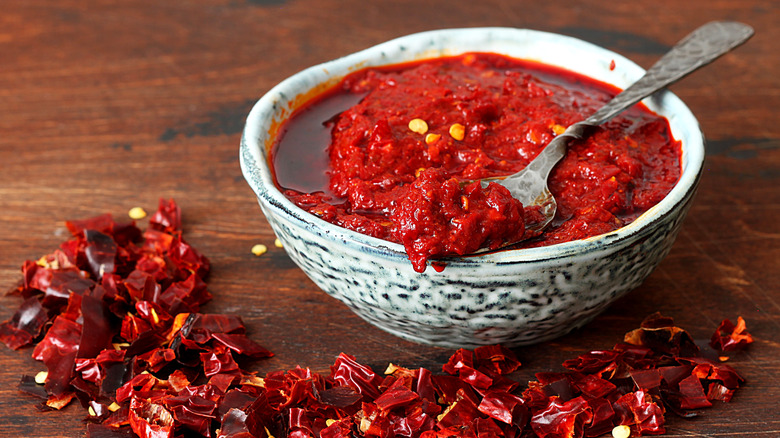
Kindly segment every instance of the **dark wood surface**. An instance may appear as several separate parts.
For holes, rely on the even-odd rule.
[[[672,316],[696,338],[707,338],[721,319],[744,316],[757,342],[730,362],[748,379],[731,404],[717,404],[692,421],[668,417],[668,437],[780,437],[780,285],[780,122],[779,3],[765,0],[721,1],[692,0],[548,2],[501,0],[466,1],[204,0],[178,1],[136,0],[26,0],[4,2],[0,19],[0,290],[11,288],[19,280],[21,263],[52,251],[65,237],[64,221],[109,212],[121,218],[134,205],[154,211],[159,197],[174,197],[182,207],[187,240],[211,258],[213,269],[209,285],[215,297],[204,311],[242,314],[253,337],[277,354],[252,366],[261,373],[302,365],[324,372],[342,350],[381,370],[390,361],[410,367],[438,368],[453,351],[404,342],[367,324],[317,288],[273,243],[274,238],[238,168],[238,146],[243,120],[254,102],[276,83],[303,68],[409,33],[445,27],[512,26],[552,31],[578,37],[615,50],[646,67],[689,30],[712,19],[734,19],[754,25],[757,35],[747,44],[672,88],[698,117],[708,141],[708,155],[699,193],[672,252],[648,280],[587,326],[556,341],[517,350],[524,365],[516,378],[527,381],[538,371],[559,370],[561,361],[589,349],[610,347],[652,311]],[[0,436],[85,436],[84,412],[76,403],[59,412],[38,413],[34,400],[15,390],[19,377],[44,369],[26,350],[12,351],[2,346],[0,350]],[[0,297],[0,320],[8,319],[21,301],[17,296]],[[269,253],[257,258],[249,250],[256,242],[269,245]]]

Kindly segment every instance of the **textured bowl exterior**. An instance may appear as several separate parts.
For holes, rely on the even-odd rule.
[[[653,110],[669,118],[674,136],[683,143],[683,171],[680,182],[663,201],[627,226],[607,234],[588,239],[540,248],[517,250],[446,259],[446,267],[441,273],[429,268],[421,274],[414,271],[401,245],[376,239],[329,224],[295,206],[274,187],[267,154],[273,141],[273,129],[301,103],[299,96],[310,96],[311,90],[323,90],[323,84],[332,85],[347,73],[361,68],[473,51],[494,52],[560,66],[623,87],[642,75],[642,69],[619,55],[573,38],[530,30],[499,28],[447,29],[411,35],[305,70],[284,81],[259,100],[248,117],[242,141],[240,157],[243,174],[257,196],[261,209],[291,258],[324,291],[343,302],[364,319],[389,332],[409,340],[451,348],[468,347],[498,343],[510,346],[525,345],[556,338],[588,322],[616,299],[640,285],[669,252],[694,195],[704,157],[703,138],[695,118],[677,97],[666,91],[644,102]],[[608,67],[613,59],[617,68]]]

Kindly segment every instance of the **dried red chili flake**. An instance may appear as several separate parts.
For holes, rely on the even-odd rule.
[[[674,326],[671,318],[665,317],[658,312],[647,317],[642,323],[639,329],[634,330],[626,334],[624,341],[629,344],[650,348],[655,354],[666,354],[674,356],[694,356],[698,354],[699,350],[695,343],[688,333],[682,329]]]
[[[161,198],[159,201],[158,210],[153,214],[149,220],[152,229],[170,234],[173,234],[181,230],[181,211],[180,209],[173,199],[167,200]]]
[[[500,375],[505,375],[513,372],[522,365],[513,352],[509,349],[501,345],[491,345],[478,347],[474,349],[474,359],[477,369]]]
[[[76,397],[90,410],[89,422],[102,422],[107,428],[90,426],[89,433],[98,436],[109,436],[108,430],[116,430],[119,437],[129,427],[137,435],[148,437],[171,437],[185,429],[210,437],[223,420],[217,416],[219,405],[231,388],[248,388],[242,392],[256,397],[254,376],[240,369],[236,360],[239,356],[254,358],[271,357],[272,353],[247,337],[243,323],[239,317],[198,313],[211,296],[204,281],[210,269],[210,261],[184,240],[181,228],[181,211],[173,200],[160,200],[159,210],[150,219],[150,228],[143,233],[134,222],[118,223],[108,214],[84,220],[65,222],[72,237],[50,254],[23,264],[21,284],[11,292],[26,299],[13,317],[0,325],[0,339],[13,349],[36,343],[32,356],[43,362],[48,371],[44,386],[24,378],[19,388],[25,392],[44,396],[47,407],[60,409]],[[195,381],[209,381],[203,385],[193,386]]]
[[[618,425],[627,425],[631,427],[632,435],[640,436],[645,433],[652,434],[662,434],[665,432],[663,410],[652,398],[649,394],[641,390],[635,392],[626,394],[612,404],[615,410]]]
[[[418,394],[411,390],[411,379],[407,378],[399,378],[376,399],[375,398],[374,403],[380,410],[387,411],[401,407],[407,406],[416,401],[420,398]]]
[[[139,437],[146,438],[169,438],[173,437],[174,427],[174,419],[170,412],[163,406],[139,398],[133,397],[130,404],[130,409],[129,422],[132,429]]]
[[[478,410],[482,413],[490,417],[507,424],[513,424],[513,420],[518,416],[518,410],[524,407],[525,401],[520,397],[507,392],[498,390],[500,391],[491,391],[487,392],[478,405]]]
[[[588,409],[588,403],[584,398],[578,397],[565,402],[561,401],[558,397],[554,396],[549,399],[548,404],[543,410],[534,413],[531,419],[530,424],[536,435],[542,438],[549,437],[568,437],[583,436],[585,424],[591,423],[593,415],[592,410]]]
[[[330,378],[334,380],[339,385],[352,387],[366,399],[370,401],[376,399],[380,394],[378,387],[381,383],[382,379],[379,375],[369,368],[358,363],[355,357],[347,354],[341,353],[332,367]]]
[[[710,343],[711,347],[717,350],[726,352],[739,350],[744,348],[754,341],[752,337],[747,331],[745,321],[740,315],[735,326],[729,319],[723,320],[712,336]]]
[[[22,304],[9,321],[6,321],[0,324],[0,340],[10,348],[15,350],[31,344],[39,335],[45,323],[49,321],[49,317],[46,311],[41,304],[39,297],[30,297]]]

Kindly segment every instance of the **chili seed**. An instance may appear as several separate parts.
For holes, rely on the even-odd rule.
[[[428,131],[428,127],[427,123],[423,120],[419,118],[415,118],[410,121],[408,125],[409,129],[414,132],[420,134],[424,134]]]
[[[46,371],[42,371],[37,373],[34,379],[36,383],[37,384],[41,385],[45,383],[48,376],[48,372]]]
[[[621,425],[614,427],[612,431],[612,436],[615,438],[626,438],[630,437],[631,431],[629,426],[625,425]]]
[[[431,144],[437,141],[441,138],[441,134],[428,133],[425,138],[426,145],[427,144]]]
[[[449,133],[452,138],[458,141],[460,141],[464,139],[465,135],[465,126],[459,123],[454,123],[456,124],[451,125],[449,129]]]
[[[260,256],[265,253],[267,252],[267,246],[262,244],[257,244],[252,247],[251,252],[256,256]]]
[[[276,238],[274,242],[275,247],[280,248],[284,247],[280,239]]]
[[[130,209],[128,213],[128,215],[131,219],[138,220],[145,218],[147,215],[146,211],[143,208],[139,207],[135,207],[131,209]]]

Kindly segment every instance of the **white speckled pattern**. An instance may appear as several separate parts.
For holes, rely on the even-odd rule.
[[[642,69],[622,56],[577,39],[533,30],[498,28],[474,28],[433,31],[403,37],[303,71],[277,85],[257,102],[248,117],[241,144],[240,158],[243,174],[256,194],[264,214],[291,257],[320,288],[349,306],[366,320],[387,331],[410,340],[455,348],[500,343],[511,347],[552,339],[588,322],[614,300],[640,285],[669,251],[693,197],[704,159],[703,137],[696,120],[687,107],[674,95],[666,91],[645,102],[652,110],[669,118],[674,136],[683,142],[683,171],[680,182],[664,200],[628,226],[602,236],[553,246],[449,259],[447,267],[440,273],[429,268],[423,273],[414,272],[401,245],[380,240],[332,225],[296,207],[275,188],[267,161],[267,149],[271,145],[273,129],[300,103],[296,98],[324,84],[332,85],[349,72],[360,68],[473,51],[494,52],[560,66],[623,87],[643,74]],[[608,68],[613,59],[617,65],[613,71]]]

